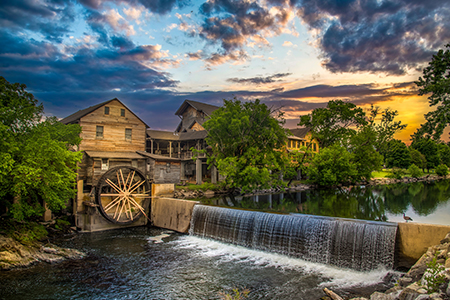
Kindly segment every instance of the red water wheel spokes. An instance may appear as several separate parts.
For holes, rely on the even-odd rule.
[[[127,224],[134,222],[143,215],[147,216],[145,212],[148,197],[149,198],[150,187],[148,182],[143,175],[138,169],[131,167],[117,167],[110,170],[103,175],[98,184],[97,199],[100,211],[105,218],[114,223]]]

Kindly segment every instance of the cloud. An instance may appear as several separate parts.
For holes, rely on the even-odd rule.
[[[441,0],[429,2],[403,0],[381,1],[366,0],[354,1],[305,0],[295,6],[299,9],[299,15],[310,28],[319,32],[318,45],[321,54],[323,67],[334,73],[347,72],[355,73],[360,72],[383,73],[394,75],[401,75],[421,67],[423,63],[429,61],[433,53],[450,39],[450,2]]]
[[[130,44],[126,44],[128,48],[123,51],[117,51],[113,49],[92,49],[82,47],[69,52],[74,54],[70,56],[64,54],[56,47],[49,43],[23,39],[10,35],[4,31],[0,31],[0,40],[7,42],[6,47],[2,47],[0,51],[0,72],[7,75],[11,81],[25,83],[34,91],[48,92],[56,90],[63,91],[94,91],[101,92],[118,88],[124,91],[142,90],[176,86],[177,82],[171,79],[168,73],[158,71],[143,65],[144,62],[158,64],[166,54],[160,51],[160,46],[149,45],[134,47]],[[117,38],[118,45],[123,44],[123,39]]]
[[[205,17],[199,29],[199,37],[206,41],[210,45],[220,45],[220,49],[211,55],[210,61],[215,56],[227,57],[232,53],[237,51],[242,52],[245,45],[254,46],[254,43],[259,43],[266,46],[269,44],[265,36],[280,34],[289,20],[289,13],[283,9],[279,9],[271,10],[255,1],[223,0],[209,0],[201,5],[200,11]],[[229,60],[220,60],[215,59],[216,63],[224,63]]]
[[[282,46],[287,47],[292,47],[293,45],[293,43],[289,41],[284,41],[284,44],[283,42]]]
[[[259,85],[264,84],[268,84],[281,81],[280,78],[286,77],[292,74],[293,73],[278,73],[268,76],[264,77],[242,78],[231,78],[227,79],[227,81],[235,83],[244,84],[254,84]]]

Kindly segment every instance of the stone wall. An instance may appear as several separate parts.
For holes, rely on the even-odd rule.
[[[152,200],[151,217],[153,225],[159,227],[172,230],[183,233],[187,233],[190,225],[190,222],[194,206],[200,202],[184,200],[169,198],[165,198],[153,197]]]

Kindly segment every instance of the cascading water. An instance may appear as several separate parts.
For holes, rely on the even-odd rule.
[[[213,239],[258,250],[280,253],[314,262],[318,262],[361,271],[373,270],[381,265],[389,269],[393,268],[395,241],[397,227],[396,223],[388,223],[341,219],[308,215],[283,215],[199,205],[195,205],[191,221],[190,234]]]

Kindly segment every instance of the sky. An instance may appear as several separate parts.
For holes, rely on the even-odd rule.
[[[337,98],[368,109],[371,105],[398,110],[398,119],[409,126],[396,137],[407,142],[411,135],[424,120],[423,114],[431,110],[426,96],[419,96],[415,83],[434,54],[450,42],[450,1],[445,0],[228,0],[0,0],[0,75],[10,82],[25,83],[29,91],[44,105],[45,115],[63,118],[79,110],[117,97],[154,130],[174,130],[180,121],[175,112],[185,99],[203,102],[219,106],[227,99],[234,98],[245,101],[259,99],[270,107],[285,111],[286,127],[295,128],[301,116]]]

